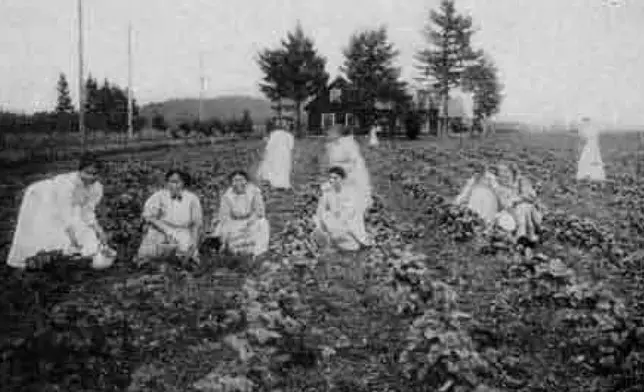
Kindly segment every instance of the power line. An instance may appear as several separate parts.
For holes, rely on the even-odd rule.
[[[86,149],[85,115],[85,101],[84,76],[83,29],[83,20],[82,16],[83,12],[82,5],[82,0],[77,0],[78,28],[78,64],[79,68],[78,73],[78,79],[79,87],[78,85],[79,99],[79,131],[81,139],[81,153],[84,153]]]

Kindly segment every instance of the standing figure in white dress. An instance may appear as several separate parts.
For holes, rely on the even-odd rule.
[[[582,150],[579,160],[577,174],[576,178],[579,180],[586,179],[593,181],[605,181],[605,174],[603,161],[601,155],[599,144],[599,131],[590,121],[587,117],[582,119],[582,123],[579,129],[579,135],[583,138],[585,143]]]
[[[379,144],[378,136],[376,135],[381,132],[381,128],[379,124],[375,123],[372,127],[370,131],[369,140],[369,146],[374,147],[378,146]]]
[[[294,138],[292,133],[280,128],[273,130],[270,134],[265,150],[264,156],[259,169],[258,178],[269,182],[273,188],[284,189],[292,188],[290,179],[292,168],[292,153],[294,146]]]
[[[191,177],[186,173],[179,170],[169,170],[165,177],[166,187],[154,193],[149,197],[144,206],[143,218],[147,225],[147,228],[138,252],[138,264],[140,265],[152,260],[175,255],[185,260],[198,261],[198,246],[203,224],[203,215],[201,203],[197,195],[184,188],[191,185]]]
[[[96,260],[103,258],[106,253],[113,253],[107,246],[107,236],[97,220],[95,210],[103,195],[103,186],[98,180],[102,165],[91,153],[81,157],[77,170],[33,183],[27,187],[22,201],[10,251],[6,263],[14,268],[25,268],[27,259],[41,252],[60,251],[67,255],[78,255]]]
[[[352,135],[349,133],[347,128],[338,125],[331,127],[328,131],[328,135],[329,141],[327,145],[328,163],[330,167],[339,166],[346,172],[346,178],[343,182],[343,188],[352,195],[356,199],[354,205],[356,209],[361,216],[371,207],[372,203],[370,176],[364,159],[360,151],[360,147]]]

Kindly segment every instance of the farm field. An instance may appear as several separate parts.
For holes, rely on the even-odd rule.
[[[602,137],[602,152],[609,179],[603,186],[576,182],[577,139],[572,135],[514,134],[479,140],[419,141],[385,141],[377,149],[363,148],[372,176],[377,201],[367,217],[367,229],[374,235],[379,246],[354,254],[319,255],[310,238],[311,216],[316,206],[323,140],[298,140],[295,152],[293,191],[264,190],[271,229],[271,251],[255,261],[209,255],[201,266],[179,266],[169,259],[167,268],[133,269],[127,261],[139,247],[142,205],[172,163],[184,163],[194,174],[207,219],[215,212],[228,172],[237,168],[256,168],[261,150],[259,141],[235,142],[220,146],[183,146],[168,150],[111,156],[99,217],[120,255],[119,264],[108,272],[90,272],[61,259],[39,260],[45,267],[17,276],[2,265],[0,390],[5,391],[294,391],[633,391],[644,389],[644,322],[641,258],[628,257],[642,247],[643,187],[637,177],[638,135],[626,134]],[[448,204],[478,165],[502,159],[516,162],[533,181],[547,209],[544,242],[531,259],[522,258],[514,249],[483,234],[479,222],[469,214]],[[8,241],[20,199],[18,190],[46,173],[3,173],[3,205],[0,243]],[[61,162],[49,168],[52,173],[71,168],[70,163]]]
[[[52,136],[36,133],[26,133],[22,134],[0,134],[0,165],[7,166],[28,165],[33,162],[50,162],[58,160],[68,160],[79,155],[81,151],[81,140],[79,134],[56,135]],[[99,154],[111,154],[117,152],[159,149],[165,147],[199,144],[207,144],[209,139],[205,137],[194,137],[178,139],[169,138],[164,132],[151,130],[143,132],[135,136],[134,140],[130,140],[123,134],[106,134],[102,132],[89,132],[86,142],[86,150]],[[217,136],[215,141],[228,140],[234,138],[229,136]]]

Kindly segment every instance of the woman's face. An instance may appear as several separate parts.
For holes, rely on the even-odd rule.
[[[84,168],[79,172],[79,176],[84,185],[90,185],[98,181],[99,172],[96,166],[89,166]]]
[[[332,187],[336,190],[340,190],[342,185],[342,182],[343,178],[339,175],[336,173],[330,173],[329,177],[329,181]]]
[[[241,193],[245,190],[248,183],[248,181],[245,176],[238,174],[232,178],[232,186],[235,192],[240,193]]]
[[[179,195],[182,190],[183,190],[185,185],[180,175],[175,173],[170,176],[167,180],[167,186],[172,195]]]
[[[504,165],[500,165],[497,169],[497,175],[499,179],[500,182],[505,185],[511,184],[513,179],[512,173],[510,169],[506,166]]]

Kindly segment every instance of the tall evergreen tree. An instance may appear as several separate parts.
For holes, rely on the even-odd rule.
[[[243,112],[242,117],[239,123],[238,132],[242,134],[243,136],[248,137],[251,133],[252,135],[254,125],[250,110],[246,109]]]
[[[352,35],[348,46],[343,52],[345,59],[341,69],[350,83],[354,93],[350,103],[354,112],[359,114],[360,123],[366,127],[372,125],[376,119],[376,101],[381,100],[387,102],[401,104],[407,100],[405,89],[406,84],[400,80],[400,68],[395,65],[395,61],[399,53],[389,40],[387,31],[385,27],[361,31]]]
[[[264,74],[263,82],[259,84],[261,90],[272,102],[279,102],[283,98],[291,99],[295,105],[297,131],[301,132],[301,122],[302,107],[305,101],[310,97],[317,94],[325,88],[328,81],[329,76],[325,69],[326,65],[326,59],[318,54],[313,40],[305,34],[299,21],[294,31],[288,33],[286,39],[282,40],[279,49],[266,49],[259,53],[258,65]]]
[[[417,68],[421,71],[423,77],[430,78],[435,82],[434,87],[438,90],[444,115],[448,112],[448,106],[450,90],[460,84],[464,72],[466,68],[480,58],[481,54],[472,48],[471,41],[474,31],[471,17],[459,14],[456,9],[454,0],[442,0],[438,11],[430,10],[429,19],[424,30],[424,36],[428,46],[417,53],[416,58],[418,62]],[[446,120],[443,125],[443,134],[448,129],[449,125]]]
[[[99,100],[100,102],[99,86],[97,80],[90,74],[87,79],[85,85],[85,108],[88,113],[94,113],[98,112]]]
[[[465,90],[473,92],[474,98],[474,106],[475,116],[479,119],[484,120],[499,112],[502,101],[502,85],[499,80],[498,71],[492,59],[487,56],[482,56],[477,63],[468,67],[463,74],[463,86]]]
[[[59,78],[57,84],[57,96],[56,113],[72,113],[74,110],[70,94],[69,85],[66,77],[64,73],[60,73]]]

